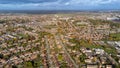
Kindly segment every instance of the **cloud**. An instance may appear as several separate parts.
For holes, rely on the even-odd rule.
[[[30,8],[35,9],[67,9],[65,8],[70,9],[78,9],[82,8],[86,9],[91,8],[96,8],[102,6],[103,7],[105,5],[112,5],[108,7],[113,7],[111,6],[117,3],[120,3],[120,1],[118,0],[0,0],[0,5],[1,7],[0,8],[6,8],[10,9],[11,8],[18,9],[22,9],[23,7],[28,9],[32,9]]]
[[[71,1],[66,2],[72,5],[94,5],[107,4],[117,2],[119,0],[76,0],[78,1],[74,0],[69,0]]]
[[[0,4],[5,4],[3,5],[10,4],[32,4],[30,3],[35,4],[43,4],[41,3],[46,4],[53,5],[57,3],[57,4],[66,5],[94,5],[99,4],[97,5],[102,4],[107,4],[119,1],[117,0],[91,0],[93,1],[89,0],[0,0]]]
[[[116,2],[118,0],[97,0],[92,3],[94,4],[108,4]]]
[[[58,0],[0,0],[0,3],[3,4],[15,4],[28,3],[39,3],[50,2],[54,2]]]

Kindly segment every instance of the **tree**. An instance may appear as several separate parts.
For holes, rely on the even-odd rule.
[[[12,68],[19,68],[15,65],[13,65]]]
[[[79,56],[79,60],[82,62],[84,62],[86,57],[85,54],[83,54]]]
[[[4,54],[0,54],[0,57],[2,60],[4,56],[2,55]]]

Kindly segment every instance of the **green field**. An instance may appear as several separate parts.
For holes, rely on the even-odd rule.
[[[115,41],[120,41],[120,33],[113,33],[115,34],[110,34],[108,40]]]

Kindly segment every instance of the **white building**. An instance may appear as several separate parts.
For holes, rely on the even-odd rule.
[[[95,53],[98,54],[102,55],[103,53],[104,55],[104,50],[102,49],[95,49]]]
[[[120,18],[116,17],[107,17],[107,20],[120,20]]]

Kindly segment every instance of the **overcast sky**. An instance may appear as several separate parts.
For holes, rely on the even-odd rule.
[[[25,10],[27,9],[30,10],[87,10],[91,9],[89,10],[94,9],[120,9],[120,0],[0,0],[0,9],[8,9],[19,10],[17,9],[23,10],[21,9]]]

